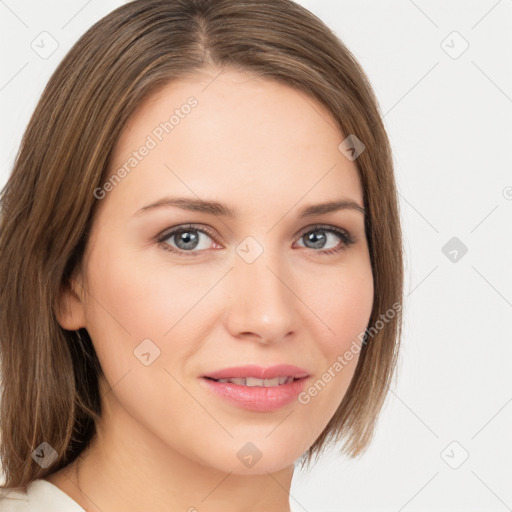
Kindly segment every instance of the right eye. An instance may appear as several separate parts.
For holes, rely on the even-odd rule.
[[[163,249],[172,252],[181,256],[196,256],[200,251],[208,249],[211,245],[206,242],[202,242],[201,238],[213,238],[213,234],[210,229],[204,226],[200,228],[194,225],[180,225],[159,235],[157,241]]]

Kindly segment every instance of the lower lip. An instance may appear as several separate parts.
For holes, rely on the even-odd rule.
[[[221,383],[204,377],[200,379],[208,386],[208,388],[234,405],[247,410],[262,412],[269,412],[277,410],[293,402],[304,388],[307,377],[295,380],[287,384],[271,387],[252,387],[234,384],[235,383]]]

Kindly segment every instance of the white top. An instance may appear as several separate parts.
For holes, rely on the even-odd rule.
[[[38,479],[29,483],[27,487],[27,494],[20,491],[0,489],[0,512],[87,512],[81,507],[74,500],[55,485],[43,479]]]

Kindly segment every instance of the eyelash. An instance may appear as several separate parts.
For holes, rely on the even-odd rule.
[[[204,225],[200,228],[193,224],[187,224],[178,226],[170,231],[166,231],[157,236],[156,241],[164,250],[171,252],[180,256],[190,256],[194,257],[200,255],[201,251],[184,251],[171,246],[164,241],[182,232],[189,230],[200,232],[207,235],[215,241],[214,233]],[[341,239],[342,243],[340,247],[324,250],[309,249],[315,252],[324,255],[328,255],[338,253],[349,248],[355,241],[351,235],[345,230],[333,226],[319,225],[306,227],[300,234],[299,239],[303,238],[306,234],[317,231],[323,231],[333,233]]]

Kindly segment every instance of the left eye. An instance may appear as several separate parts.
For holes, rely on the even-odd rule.
[[[194,256],[198,255],[201,251],[210,247],[210,244],[205,243],[201,246],[201,234],[208,238],[213,239],[213,234],[206,227],[199,228],[192,225],[190,226],[181,226],[163,234],[157,240],[164,249],[175,253],[181,256],[187,255]],[[299,236],[299,240],[305,239],[307,244],[312,244],[312,247],[302,246],[321,254],[329,254],[341,251],[348,248],[354,241],[350,234],[344,230],[330,226],[316,226],[310,227]],[[324,247],[329,239],[334,239],[335,243],[332,247]],[[175,246],[171,245],[173,238]]]
[[[322,249],[316,252],[325,253],[332,253],[346,248],[353,243],[352,239],[349,234],[333,228],[318,227],[312,229],[302,234],[299,240],[306,239],[308,244],[309,242],[314,247],[307,247],[314,249]],[[325,245],[329,238],[334,241],[334,245],[326,248]],[[339,247],[341,239],[342,242],[341,247]]]

